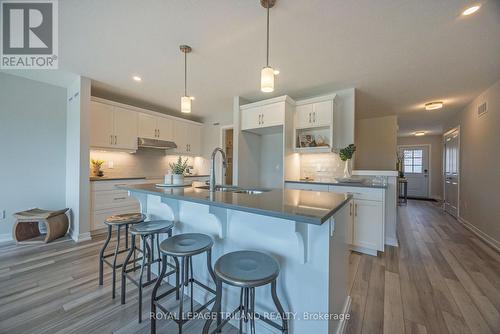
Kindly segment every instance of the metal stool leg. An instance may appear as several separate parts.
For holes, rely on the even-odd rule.
[[[213,321],[214,314],[216,315],[217,319],[217,328],[220,324],[221,311],[222,289],[222,281],[220,280],[216,280],[216,299],[209,317],[205,323],[202,332],[204,334],[208,334],[209,332],[210,326]]]
[[[129,261],[135,248],[135,238],[133,237],[131,241],[131,247],[128,253],[122,266],[121,283],[121,304],[125,304],[126,290],[126,272]],[[133,266],[135,270],[135,260]]]
[[[288,320],[284,310],[281,304],[277,295],[276,288],[276,284],[277,286],[276,280],[273,280],[271,284],[271,290],[273,302],[274,302],[277,309],[281,316],[282,320],[283,333],[288,333]]]
[[[150,316],[151,324],[151,334],[156,334],[156,304],[155,304],[159,287],[160,287],[163,279],[165,275],[167,267],[167,257],[164,255],[162,255],[162,268],[158,278],[156,282],[152,292],[151,303],[151,312]]]
[[[243,334],[243,326],[244,308],[243,306],[244,288],[241,288],[240,295],[240,302],[239,307],[240,311],[239,313],[240,317],[239,322],[239,334]]]
[[[146,264],[146,259],[145,252],[146,250],[147,236],[141,236],[142,240],[143,248],[142,247],[143,254],[141,266],[140,276],[139,278],[138,287],[139,301],[138,299],[139,307],[139,315],[138,319],[140,324],[142,321],[142,298],[143,278],[144,268]]]
[[[128,247],[129,241],[128,243],[129,236],[128,229],[129,231],[129,226],[127,223],[125,226],[125,248],[128,249]]]
[[[105,250],[107,247],[111,238],[112,230],[112,226],[110,225],[108,225],[108,232],[107,237],[105,241],[103,246],[100,251],[99,264],[99,285],[103,285],[103,272],[104,254]]]
[[[117,242],[113,259],[113,263],[112,270],[113,270],[112,275],[112,298],[115,299],[116,278],[116,263],[119,250],[120,240],[120,231],[121,227],[122,226],[118,225],[117,230]]]
[[[151,263],[151,248],[149,245],[147,241],[147,238],[144,238],[143,240],[146,248],[147,250],[148,263]],[[147,280],[150,281],[151,279],[151,266],[148,266],[147,273]],[[143,255],[145,255],[144,253]]]
[[[250,288],[249,292],[250,292],[249,312],[250,314],[250,322],[251,334],[255,334],[255,288]]]
[[[194,284],[193,269],[192,258],[190,258],[189,261],[190,281],[191,285],[190,286],[190,308],[191,314],[194,314],[194,296],[193,298],[194,290]]]
[[[181,276],[182,274],[181,281],[180,301],[179,306],[179,319],[182,320],[178,323],[179,333],[180,334],[182,334],[182,329],[184,317],[183,312],[183,303],[184,291],[186,280],[186,270],[185,270],[188,264],[188,256],[186,256],[181,259]]]

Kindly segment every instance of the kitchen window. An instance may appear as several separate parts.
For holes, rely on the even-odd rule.
[[[422,173],[423,165],[423,150],[421,149],[404,149],[403,152],[404,161],[403,162],[404,169],[404,173]]]

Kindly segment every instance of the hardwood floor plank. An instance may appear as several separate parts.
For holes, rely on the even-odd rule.
[[[384,292],[385,290],[384,303],[384,315],[383,330],[384,334],[400,333],[404,334],[405,330],[402,301],[401,296],[399,275],[386,270],[385,277],[385,285]]]

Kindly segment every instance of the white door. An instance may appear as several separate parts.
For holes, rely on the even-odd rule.
[[[332,123],[333,115],[333,100],[329,100],[320,102],[313,104],[313,111],[312,120],[315,126],[328,126]]]
[[[241,111],[241,129],[244,130],[255,129],[260,127],[261,125],[261,111],[262,111],[261,107],[254,107],[256,108],[252,108],[246,109]]]
[[[458,213],[459,193],[459,130],[457,129],[450,133],[444,135],[444,141],[444,207],[445,211],[451,214],[452,216],[457,217]]]
[[[384,208],[382,202],[365,200],[354,199],[354,214],[353,237],[352,245],[373,250],[378,250],[383,251],[384,237],[382,233],[384,221],[383,220],[383,212]]]
[[[99,147],[103,148],[108,147],[113,147],[114,143],[113,130],[113,109],[110,105],[104,104],[99,102],[91,101],[90,114],[90,147]]]
[[[312,122],[312,117],[313,105],[311,104],[305,104],[307,105],[302,105],[296,106],[295,119],[295,127],[298,128],[306,128],[311,126]]]
[[[139,137],[152,139],[156,139],[158,137],[157,130],[157,117],[148,114],[140,113],[139,112],[138,121],[138,133]]]
[[[429,198],[429,146],[403,146],[398,149],[400,149],[400,153],[403,157],[403,167],[404,175],[408,181],[408,197],[425,198]]]
[[[137,129],[138,125],[137,116],[137,112],[122,108],[117,107],[113,107],[114,111],[114,144],[116,148],[124,149],[128,149],[137,150]]]
[[[172,141],[174,136],[173,131],[173,120],[168,118],[158,117],[157,120],[157,124],[158,138],[162,140],[171,141]]]

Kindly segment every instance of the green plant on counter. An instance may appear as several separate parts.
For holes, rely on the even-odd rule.
[[[183,163],[182,158],[180,155],[176,163],[170,163],[169,165],[173,174],[175,174],[182,175],[188,166],[187,165],[188,158],[185,159]]]
[[[339,153],[340,157],[342,161],[346,161],[352,159],[352,157],[355,151],[356,151],[356,146],[353,144],[351,144],[346,147],[341,149]]]
[[[101,165],[104,164],[105,161],[104,160],[96,159],[91,159],[91,164],[94,166],[99,167],[103,166]]]

